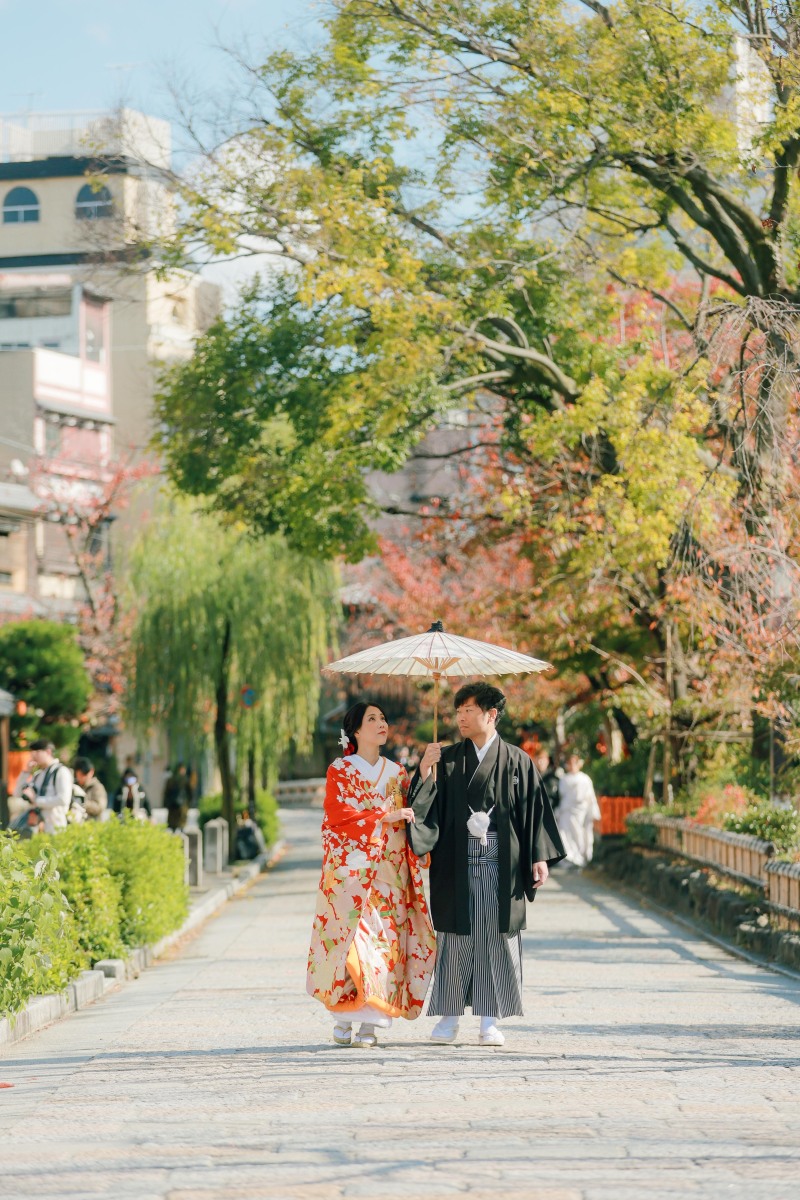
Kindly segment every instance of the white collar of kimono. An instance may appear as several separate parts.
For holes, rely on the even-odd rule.
[[[476,745],[475,748],[479,765],[482,762],[491,746],[497,737],[496,729],[480,749]]]
[[[346,757],[346,761],[352,763],[361,775],[371,782],[375,782],[383,771],[386,777],[390,778],[399,771],[398,765],[380,755],[375,764],[370,763],[358,753]]]

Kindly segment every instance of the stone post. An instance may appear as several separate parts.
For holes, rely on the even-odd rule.
[[[190,886],[203,887],[203,840],[202,831],[198,828],[186,828],[183,833],[188,856],[188,882]]]
[[[207,822],[204,828],[204,868],[207,873],[218,874],[222,873],[227,867],[229,854],[229,832],[228,823],[221,817]]]

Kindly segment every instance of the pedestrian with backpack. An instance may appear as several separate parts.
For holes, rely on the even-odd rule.
[[[69,768],[56,757],[54,745],[47,739],[41,738],[31,743],[30,750],[29,770],[20,777],[14,793],[27,801],[31,809],[36,809],[41,814],[43,831],[49,834],[66,827],[70,808],[73,800],[73,776]]]

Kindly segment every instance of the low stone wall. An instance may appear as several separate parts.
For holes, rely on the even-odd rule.
[[[793,968],[800,969],[800,934],[773,927],[763,901],[758,893],[727,887],[711,870],[624,842],[601,844],[592,866],[594,870],[650,897],[669,910],[698,922],[742,947]]]

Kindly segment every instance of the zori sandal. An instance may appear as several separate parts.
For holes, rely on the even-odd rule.
[[[358,1048],[376,1048],[378,1043],[373,1025],[362,1025],[353,1038],[352,1045]]]
[[[336,1045],[343,1046],[350,1046],[352,1043],[352,1024],[336,1023],[333,1030],[333,1040]]]

